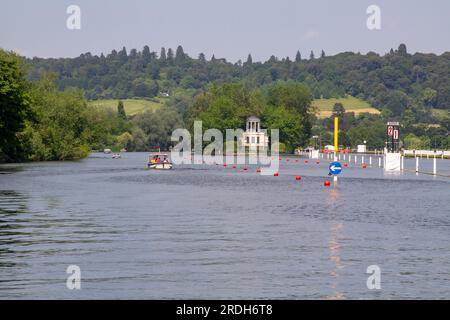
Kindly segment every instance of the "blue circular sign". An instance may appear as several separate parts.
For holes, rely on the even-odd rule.
[[[329,166],[329,171],[331,174],[336,175],[340,174],[342,171],[342,167],[341,163],[337,162],[332,162]]]

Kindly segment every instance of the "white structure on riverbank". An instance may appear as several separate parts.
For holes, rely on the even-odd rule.
[[[387,123],[387,140],[385,149],[385,153],[384,170],[387,171],[402,171],[402,159],[400,151],[399,129],[400,127],[399,122],[394,121]]]
[[[260,126],[260,119],[256,117],[252,116],[247,119],[246,130],[243,134],[241,143],[244,148],[249,152],[265,152],[268,148],[269,139],[266,133],[266,130],[262,130]]]

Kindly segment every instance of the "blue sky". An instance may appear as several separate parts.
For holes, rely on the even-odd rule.
[[[450,0],[421,1],[413,0],[340,0],[317,0],[313,1],[293,0],[239,0],[173,0],[169,1],[153,0],[70,0],[10,1],[0,0],[0,47],[18,52],[29,57],[73,57],[88,51],[94,54],[106,53],[123,47],[141,49],[145,44],[149,45],[152,51],[159,51],[162,46],[176,48],[180,43],[187,53],[194,57],[203,51],[208,58],[214,53],[216,57],[223,57],[230,61],[245,60],[248,53],[252,54],[254,60],[267,60],[270,55],[293,57],[298,49],[306,58],[313,49],[317,56],[322,49],[329,55],[345,51],[364,52],[373,51],[383,54],[401,43],[406,43],[409,52],[431,52],[439,54],[450,50]],[[81,7],[81,30],[67,30],[66,25],[66,9],[71,3]],[[381,30],[371,31],[366,28],[367,6],[377,4],[381,9]]]

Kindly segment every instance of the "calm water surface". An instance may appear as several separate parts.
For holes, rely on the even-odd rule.
[[[353,164],[343,172],[337,188],[323,188],[328,163],[317,164],[282,160],[279,177],[259,176],[252,165],[247,171],[210,165],[182,165],[171,171],[149,171],[145,169],[146,153],[130,153],[115,161],[104,154],[94,154],[83,161],[0,165],[0,299],[19,298],[35,299],[52,298],[68,299],[89,298],[256,298],[359,299],[450,298],[450,178],[419,175],[409,172],[399,175],[384,175],[374,159],[374,167],[365,169]],[[81,269],[81,290],[67,290],[66,285],[68,265],[78,265]],[[381,269],[381,290],[367,290],[368,265],[378,265]],[[438,171],[450,175],[450,161],[438,160]],[[431,172],[432,160],[423,159],[420,166]],[[414,160],[406,160],[405,168],[414,169]],[[302,175],[302,182],[295,181],[294,175]]]

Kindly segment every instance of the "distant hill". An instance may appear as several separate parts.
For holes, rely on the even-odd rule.
[[[31,64],[30,79],[37,79],[42,72],[50,71],[58,74],[57,83],[61,89],[72,86],[82,88],[89,100],[149,98],[157,97],[164,93],[185,92],[190,90],[203,91],[213,83],[244,82],[250,87],[261,88],[279,80],[300,82],[308,86],[315,99],[341,98],[350,95],[368,103],[367,107],[357,106],[358,112],[366,108],[375,108],[391,119],[401,120],[406,116],[408,121],[430,123],[437,121],[430,112],[431,109],[450,110],[450,51],[440,55],[420,53],[410,54],[402,43],[398,48],[383,55],[372,52],[365,54],[346,52],[331,56],[321,55],[315,58],[313,54],[306,60],[298,51],[294,58],[271,56],[266,62],[253,62],[250,54],[245,60],[234,63],[214,57],[207,59],[203,53],[195,58],[189,57],[180,45],[176,50],[162,48],[158,53],[145,46],[141,52],[135,49],[128,51],[125,47],[118,51],[114,49],[110,54],[93,55],[88,52],[74,58],[49,59],[35,58],[27,60]],[[325,105],[322,115],[326,115],[330,105],[324,101]],[[344,101],[349,104],[348,111],[354,108],[351,101]],[[366,110],[370,112],[376,112],[372,109]]]

